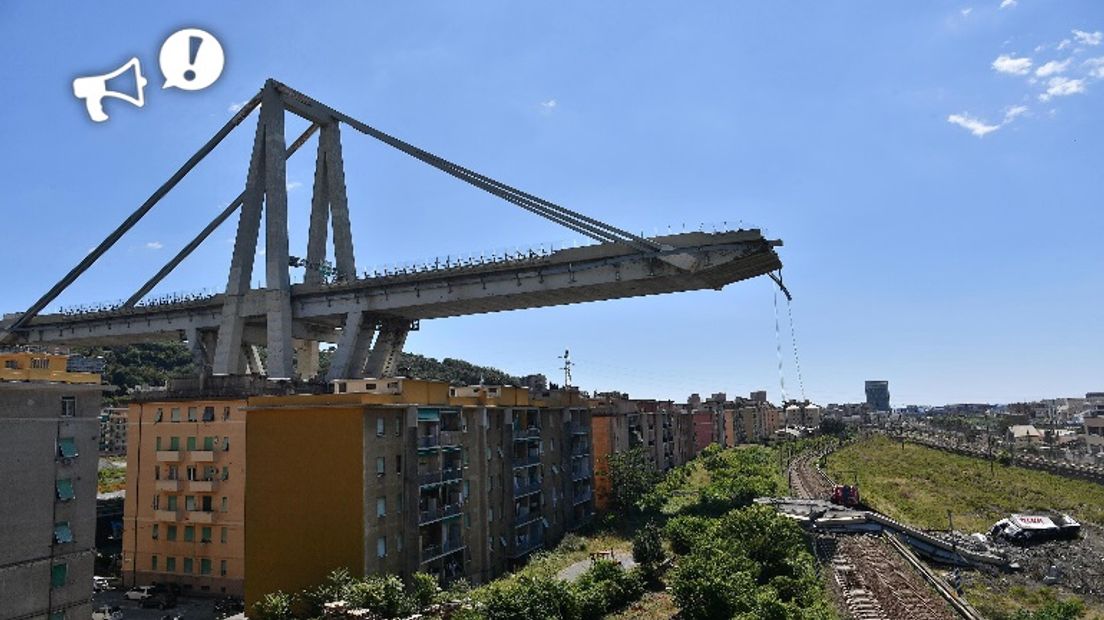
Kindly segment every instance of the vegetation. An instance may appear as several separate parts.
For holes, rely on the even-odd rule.
[[[833,478],[850,480],[857,474],[864,501],[890,516],[923,528],[947,529],[947,510],[951,507],[954,527],[962,532],[986,531],[995,522],[1013,512],[1051,509],[1070,513],[1080,521],[1104,525],[1104,487],[1090,482],[1069,479],[1044,472],[997,465],[991,478],[989,463],[984,460],[952,454],[907,443],[903,447],[879,435],[850,445],[828,457],[828,472]]]
[[[162,386],[170,378],[182,376],[194,372],[192,357],[182,342],[152,342],[139,344],[100,348],[88,348],[76,350],[75,353],[93,357],[102,356],[105,362],[104,377],[105,381],[119,390],[115,393],[106,396],[106,400],[115,401],[127,395],[136,386],[147,385]]]
[[[645,496],[659,481],[661,476],[652,466],[643,447],[637,447],[621,452],[608,455],[607,470],[610,478],[614,505],[619,511],[630,512],[639,510],[641,502]]]
[[[654,521],[648,521],[636,534],[633,538],[633,558],[641,568],[641,574],[647,582],[653,584],[658,583],[659,576],[663,565],[667,558],[663,545],[662,532]]]
[[[967,598],[984,617],[994,620],[1071,620],[1079,618],[1104,618],[1099,610],[1091,611],[1087,610],[1082,601],[1072,598],[1060,598],[1054,589],[1045,587],[1029,588],[1018,585],[996,593],[984,587],[971,586],[966,589]]]
[[[268,594],[253,606],[250,617],[262,620],[290,620],[294,618],[318,618],[323,616],[325,604],[345,600],[352,608],[366,609],[379,618],[402,618],[423,610],[435,603],[442,593],[433,576],[415,572],[409,583],[404,584],[396,575],[374,575],[359,579],[352,576],[347,569],[341,568],[331,572],[323,582],[316,587],[295,593],[276,592]]]
[[[98,470],[98,478],[97,493],[108,493],[121,490],[125,487],[126,475],[126,469],[122,467],[105,467]]]

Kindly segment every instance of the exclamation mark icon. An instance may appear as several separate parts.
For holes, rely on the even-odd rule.
[[[178,88],[183,90],[194,91],[204,89],[216,81],[222,73],[225,60],[222,46],[216,38],[206,31],[193,28],[186,28],[173,33],[162,45],[159,56],[159,64],[165,79],[164,88]]]

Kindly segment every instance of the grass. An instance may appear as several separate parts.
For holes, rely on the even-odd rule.
[[[646,592],[642,598],[628,607],[615,613],[605,616],[606,620],[669,620],[678,614],[679,609],[670,594],[665,591],[659,592]]]
[[[100,493],[106,493],[121,490],[125,487],[126,473],[126,468],[121,468],[107,467],[99,470],[97,492]]]
[[[1036,587],[1032,588],[1016,585],[1004,590],[998,591],[979,583],[965,587],[965,594],[970,603],[985,617],[994,620],[1001,620],[1012,617],[1020,610],[1037,611],[1050,602],[1067,598],[1046,587]],[[1088,605],[1081,620],[1104,620],[1104,609],[1097,606]]]
[[[968,532],[987,531],[992,524],[1011,513],[1044,510],[1067,512],[1082,522],[1104,524],[1104,486],[1086,481],[1074,480],[1039,471],[996,465],[991,476],[988,461],[948,453],[907,443],[903,447],[880,435],[853,444],[828,456],[827,472],[836,480],[851,482],[856,471],[863,501],[893,518],[927,529],[948,529],[947,512],[950,508],[955,530]]]

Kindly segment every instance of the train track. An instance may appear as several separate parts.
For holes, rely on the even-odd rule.
[[[952,620],[957,616],[925,581],[925,577],[918,574],[899,552],[880,536],[867,534],[818,534],[813,547],[820,562],[831,570],[831,579],[851,617],[857,620],[892,620],[905,619],[928,620]],[[823,499],[829,497],[832,487],[831,481],[814,465],[819,455],[807,455],[794,459],[788,471],[788,477],[793,491],[798,497]]]

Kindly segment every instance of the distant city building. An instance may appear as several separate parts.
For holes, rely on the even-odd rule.
[[[125,455],[127,447],[127,429],[128,423],[127,408],[106,408],[100,411],[99,422],[100,427],[99,444],[99,452],[103,455]]]
[[[1085,444],[1090,454],[1097,455],[1104,454],[1104,392],[1091,392],[1086,394],[1085,403],[1082,416],[1083,426],[1083,431],[1085,435]]]
[[[872,410],[887,412],[891,410],[890,405],[890,400],[889,385],[888,381],[876,380],[865,382],[865,387],[866,401]]]
[[[0,497],[3,501],[0,535],[0,619],[91,618],[92,577],[94,568],[97,467],[97,424],[103,391],[99,375],[66,371],[66,356],[26,352],[0,353],[0,451],[11,468],[0,480]]]
[[[543,391],[548,389],[548,380],[546,376],[542,374],[530,374],[521,378],[521,386],[531,390],[538,390]]]
[[[767,401],[767,393],[764,389],[759,391],[754,391],[750,393],[750,401],[762,403]]]

